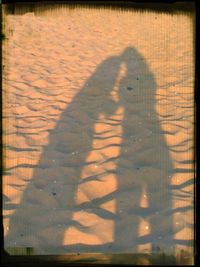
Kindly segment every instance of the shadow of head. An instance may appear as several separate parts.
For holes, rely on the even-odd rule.
[[[147,61],[134,47],[128,47],[119,55],[121,63],[125,69],[125,73],[119,84],[119,93],[120,99],[124,99],[128,102],[135,100],[136,101],[140,100],[144,100],[148,98],[154,99],[154,96],[156,88],[156,84],[154,76],[150,70]]]

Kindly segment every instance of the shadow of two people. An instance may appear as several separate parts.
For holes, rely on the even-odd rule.
[[[44,149],[39,162],[34,171],[33,178],[23,193],[21,202],[10,219],[10,230],[5,239],[6,246],[13,246],[14,242],[19,246],[42,248],[43,253],[61,253],[78,251],[93,252],[128,252],[137,251],[137,246],[148,243],[155,244],[159,247],[173,245],[172,202],[170,188],[170,176],[173,171],[172,163],[166,142],[161,132],[160,124],[155,107],[156,103],[155,95],[157,87],[155,79],[142,55],[134,48],[128,47],[119,55],[108,58],[98,66],[93,74],[80,91],[62,114],[56,126],[49,134],[49,143]],[[94,129],[95,124],[99,122],[99,116],[103,114],[106,119],[116,114],[121,106],[123,120],[116,120],[114,124],[121,127],[120,143],[119,148],[120,152],[118,157],[112,159],[116,164],[115,168],[105,169],[103,173],[86,177],[81,180],[81,172],[87,164],[86,160],[89,154],[93,149],[93,142],[95,134]],[[114,222],[113,241],[96,244],[84,244],[77,234],[77,244],[63,245],[65,231],[72,226],[82,232],[91,234],[92,230],[73,219],[73,213],[80,211],[94,214],[101,219]],[[115,174],[116,180],[116,189],[104,196],[94,197],[81,204],[76,203],[76,193],[80,184],[84,183],[89,186],[89,182],[100,180],[109,173]],[[114,199],[116,212],[109,211],[99,206]],[[148,207],[141,207],[140,202],[143,194],[148,200]],[[126,70],[122,78],[116,82],[122,64]],[[139,229],[140,223],[145,220],[149,222],[147,229]],[[110,138],[113,133],[104,139]],[[112,98],[114,93],[117,98]]]

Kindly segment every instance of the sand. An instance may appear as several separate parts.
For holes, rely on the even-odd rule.
[[[162,251],[168,253],[175,253],[179,250],[193,251],[194,173],[193,149],[194,101],[193,23],[191,17],[181,13],[173,15],[162,13],[80,8],[71,9],[64,8],[39,14],[29,13],[21,15],[6,15],[5,19],[4,64],[3,112],[4,142],[3,211],[4,236],[5,248],[33,247],[35,254],[61,254],[79,252],[135,253],[140,252]]]

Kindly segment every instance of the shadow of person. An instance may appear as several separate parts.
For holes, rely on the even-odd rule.
[[[173,250],[173,238],[172,209],[172,200],[170,186],[171,178],[173,171],[172,161],[169,154],[169,150],[161,128],[156,109],[156,91],[157,87],[156,82],[144,58],[133,47],[129,47],[122,53],[121,58],[126,67],[126,74],[120,82],[119,89],[119,102],[124,108],[124,118],[122,122],[122,127],[123,131],[120,158],[118,165],[117,177],[119,193],[117,197],[117,209],[120,219],[116,221],[115,232],[115,246],[118,251],[142,251],[142,247],[138,245],[150,244],[150,250],[155,248],[167,251]]]
[[[63,238],[65,230],[71,226],[83,229],[80,224],[72,220],[72,215],[76,208],[75,197],[78,185],[80,181],[82,168],[89,163],[86,163],[86,159],[92,148],[95,122],[98,122],[99,114],[103,114],[106,116],[112,115],[118,107],[117,102],[113,100],[110,94],[115,85],[120,65],[120,57],[114,56],[109,58],[96,68],[95,72],[73,99],[61,116],[55,128],[49,132],[49,144],[44,149],[38,164],[34,169],[33,176],[26,188],[24,192],[20,203],[11,217],[8,235],[5,238],[5,247],[19,246],[34,247],[37,253],[42,254],[49,253],[59,253],[63,243]]]
[[[134,48],[129,47],[118,56],[114,56],[109,58],[96,68],[95,72],[63,112],[55,128],[49,133],[49,144],[45,147],[38,164],[34,170],[33,177],[23,194],[21,202],[10,220],[10,230],[5,239],[5,247],[17,246],[35,247],[37,254],[59,254],[69,252],[137,252],[139,245],[150,244],[160,247],[169,247],[173,243],[172,206],[170,187],[170,179],[173,169],[168,150],[156,112],[156,82],[143,57]],[[120,151],[115,171],[117,189],[103,197],[90,200],[83,205],[77,205],[76,198],[78,187],[80,183],[83,168],[89,164],[95,164],[95,159],[90,162],[85,161],[93,149],[94,129],[95,124],[99,122],[99,117],[102,113],[106,117],[110,117],[115,114],[119,107],[123,107],[124,113],[121,123],[122,130]],[[63,245],[64,235],[67,229],[71,227],[87,233],[89,229],[73,219],[73,213],[79,210],[86,211],[89,209],[108,220],[113,220],[114,224],[113,242],[96,245],[82,244],[78,237],[77,244]],[[100,212],[100,205],[114,199],[116,204],[116,213]],[[126,73],[117,84],[115,84],[122,64],[126,69]],[[114,99],[111,94],[113,90],[118,93],[118,98]],[[147,225],[141,226],[146,221]],[[89,179],[95,179],[92,175]]]

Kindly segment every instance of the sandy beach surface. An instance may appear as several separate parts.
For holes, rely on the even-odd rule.
[[[22,247],[34,247],[34,254],[58,254],[84,252],[126,253],[160,251],[174,253],[179,250],[193,251],[194,205],[194,79],[193,22],[191,17],[183,13],[173,15],[164,13],[81,8],[70,9],[66,7],[36,14],[32,13],[5,16],[4,66],[3,111],[4,170],[3,183],[3,219],[5,248]]]

